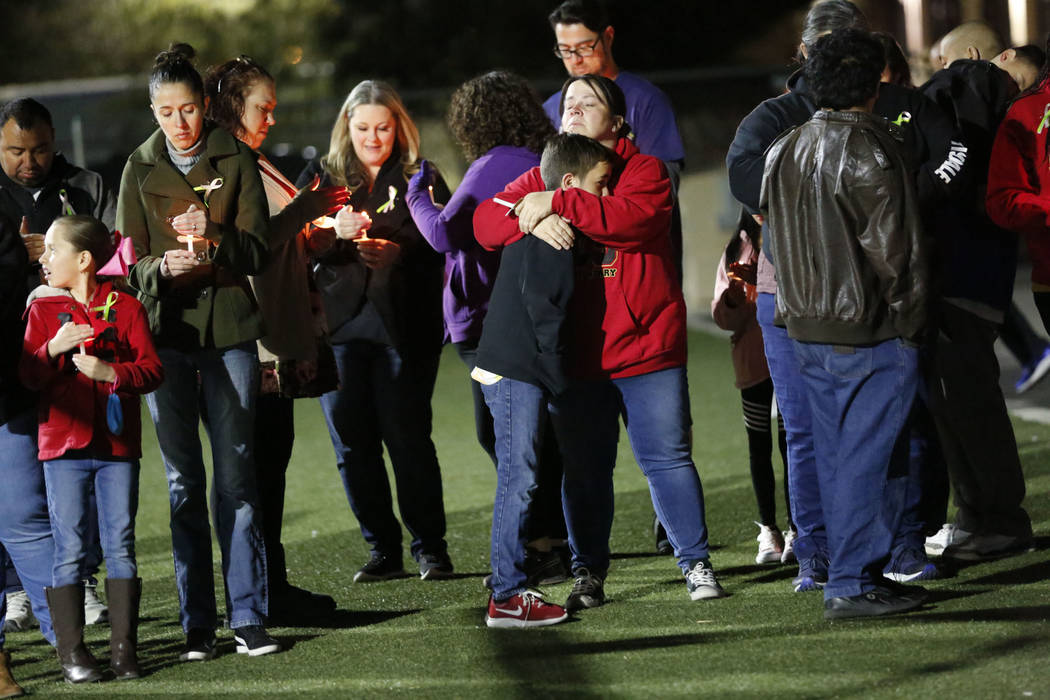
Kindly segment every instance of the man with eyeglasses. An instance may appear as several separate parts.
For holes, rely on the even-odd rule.
[[[562,60],[569,75],[598,74],[614,80],[624,93],[627,107],[627,120],[634,134],[635,144],[642,153],[660,158],[666,164],[676,197],[680,172],[684,164],[685,154],[670,101],[660,89],[640,76],[619,69],[612,55],[614,28],[603,5],[598,0],[566,0],[547,17],[556,36],[555,55]],[[544,102],[544,108],[557,129],[561,126],[560,90]],[[680,264],[681,244],[681,221],[676,217],[672,227],[672,236]]]

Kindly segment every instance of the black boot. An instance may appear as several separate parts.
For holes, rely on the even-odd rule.
[[[102,680],[103,675],[97,661],[83,643],[84,613],[84,592],[81,582],[56,588],[44,588],[56,637],[56,649],[65,680],[70,683],[96,682]]]
[[[136,679],[141,676],[137,658],[137,630],[141,589],[141,579],[113,579],[107,578],[105,583],[109,612],[109,621],[111,629],[110,652],[110,667],[118,680]]]

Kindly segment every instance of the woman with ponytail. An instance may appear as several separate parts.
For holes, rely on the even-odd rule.
[[[249,277],[268,331],[258,342],[261,382],[255,417],[255,465],[265,543],[269,596],[269,620],[291,626],[331,614],[336,602],[328,595],[314,593],[289,583],[281,537],[286,480],[294,439],[294,398],[317,396],[335,387],[335,366],[317,293],[313,293],[307,253],[330,229],[307,228],[307,223],[326,215],[334,215],[348,199],[346,187],[319,187],[315,180],[299,191],[260,151],[274,120],[277,102],[275,81],[268,71],[251,57],[241,55],[210,70],[204,78],[208,104],[206,116],[253,149],[268,202],[270,218],[270,260],[262,273]]]
[[[147,310],[167,381],[147,398],[168,477],[175,570],[180,606],[180,619],[187,638],[181,660],[208,660],[214,656],[217,621],[205,470],[198,430],[202,418],[211,442],[214,469],[212,514],[221,552],[229,627],[233,630],[238,652],[255,656],[279,651],[279,645],[263,628],[268,609],[264,547],[257,507],[257,492],[253,456],[254,411],[259,379],[256,340],[263,335],[263,322],[247,278],[262,271],[269,254],[269,210],[254,155],[248,146],[204,119],[208,103],[190,46],[181,43],[158,55],[148,83],[151,108],[160,127],[129,157],[120,186],[116,227],[133,240],[138,259],[128,278]]]

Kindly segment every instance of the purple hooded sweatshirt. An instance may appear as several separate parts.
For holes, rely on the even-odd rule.
[[[432,203],[425,186],[408,190],[406,198],[413,220],[423,236],[436,251],[446,255],[443,311],[447,340],[458,342],[479,339],[492,288],[499,265],[499,252],[485,251],[474,237],[473,214],[479,203],[501,192],[507,184],[529,169],[539,165],[539,155],[523,147],[496,146],[472,163],[467,170],[461,183],[442,210]]]

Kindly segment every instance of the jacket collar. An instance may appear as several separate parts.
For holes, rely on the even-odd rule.
[[[205,135],[206,144],[203,156],[185,176],[172,165],[166,154],[165,134],[158,128],[143,145],[131,155],[132,160],[152,167],[143,182],[141,188],[144,193],[167,197],[176,197],[188,201],[201,201],[200,197],[192,190],[191,182],[208,182],[220,176],[212,161],[228,156],[235,155],[238,151],[237,143],[233,136],[221,128],[213,127]]]

